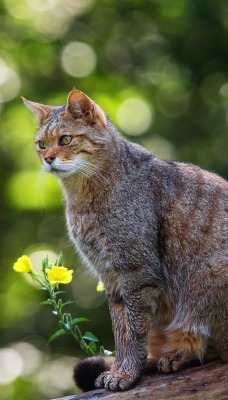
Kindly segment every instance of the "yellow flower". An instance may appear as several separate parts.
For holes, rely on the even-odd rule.
[[[27,273],[32,271],[30,258],[26,255],[22,255],[22,256],[18,258],[18,260],[14,264],[13,269],[17,272],[27,272]]]
[[[102,282],[103,281],[99,281],[96,288],[97,291],[100,292],[105,290],[104,286]]]
[[[63,267],[55,266],[55,265],[50,269],[51,268],[46,268],[45,271],[47,273],[48,281],[49,281],[51,285],[63,283],[61,284],[67,284],[71,282],[72,280],[72,278],[73,270],[68,270],[67,268]]]

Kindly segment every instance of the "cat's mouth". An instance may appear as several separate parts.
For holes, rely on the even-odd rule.
[[[62,169],[51,166],[50,171],[51,172],[58,172],[56,173],[61,172],[67,172],[62,170]]]
[[[67,171],[63,169],[52,166],[51,165],[50,172],[53,173],[55,175],[61,176],[60,175],[64,176],[69,175],[69,171]]]
[[[52,168],[50,172],[55,176],[58,178],[62,178],[60,179],[66,178],[72,175],[71,171],[68,171],[56,168]]]
[[[44,168],[44,169],[46,172],[53,173],[59,173],[64,172],[64,170],[60,168],[53,165],[48,165],[50,164],[46,165],[45,163]]]
[[[63,178],[67,177],[72,174],[71,173],[68,168],[68,170],[67,170],[58,166],[52,165],[45,163],[43,166],[44,171],[48,173],[50,173],[59,178]]]

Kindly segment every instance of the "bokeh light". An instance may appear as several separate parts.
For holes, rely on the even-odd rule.
[[[6,187],[6,195],[10,204],[15,208],[26,209],[38,209],[40,210],[48,208],[57,208],[61,205],[62,199],[62,194],[56,179],[50,174],[46,174],[41,171],[31,171],[25,170],[13,174],[9,180]]]
[[[12,344],[11,348],[16,351],[23,361],[23,365],[20,372],[20,375],[27,379],[30,379],[31,377],[38,369],[42,364],[43,360],[43,356],[42,352],[33,345],[33,344],[25,342],[18,342],[14,344]]]
[[[7,384],[8,384],[14,381],[21,373],[23,369],[23,360],[20,354],[15,350],[11,348],[4,348],[0,349],[0,385]]]
[[[37,31],[47,40],[51,41],[61,36],[67,29],[73,17],[81,15],[89,11],[95,0],[64,0],[66,1],[58,0],[21,0],[19,3],[18,0],[4,0],[6,6],[9,13],[15,18],[25,20],[29,26],[31,31],[33,30]]]
[[[43,11],[41,12],[47,11],[53,8],[58,4],[59,0],[27,0],[29,7],[37,11]]]
[[[33,17],[34,14],[32,9],[28,6],[27,0],[20,0],[20,2],[19,2],[16,0],[5,0],[4,2],[7,9],[10,15],[15,18],[25,20]]]
[[[51,262],[55,262],[58,258],[58,254],[54,251],[50,249],[50,246],[43,244],[41,245],[32,245],[27,249],[25,251],[26,254],[30,257],[32,265],[32,267],[37,274],[41,274],[41,269],[42,261],[48,256],[49,261]],[[22,275],[32,284],[34,284],[34,283],[31,278],[31,277],[26,274]]]
[[[37,376],[37,382],[41,388],[41,392],[44,396],[49,398],[51,397],[58,396],[58,393],[65,390],[73,389],[74,385],[72,377],[72,373],[73,367],[78,359],[71,357],[62,357],[54,361],[48,362],[44,364],[42,369],[39,372]]]
[[[200,93],[205,104],[211,108],[216,108],[220,106],[222,98],[221,97],[221,93],[223,96],[225,92],[224,90],[227,80],[226,76],[220,73],[214,73],[206,76],[201,85]]]
[[[96,287],[98,282],[97,278],[91,276],[91,274],[83,268],[77,267],[76,271],[77,277],[73,280],[71,285],[72,289],[72,295],[77,305],[85,309],[94,309],[98,307],[105,302],[105,297],[104,293],[97,292]],[[85,291],[85,287],[88,289]]]
[[[61,58],[62,66],[66,73],[72,76],[81,78],[89,75],[93,72],[96,67],[96,55],[92,47],[85,43],[79,42],[72,42],[65,46],[63,50]]]
[[[13,99],[18,95],[21,85],[20,79],[16,71],[9,67],[3,59],[0,59],[0,102],[5,102],[9,101]]]
[[[189,94],[185,87],[178,81],[171,81],[165,83],[160,86],[157,95],[157,104],[161,112],[166,116],[172,118],[178,118],[187,111],[189,104]]]
[[[129,98],[122,103],[119,107],[117,113],[117,120],[118,124],[123,132],[129,135],[135,136],[143,134],[151,126],[153,119],[153,110],[151,104],[150,106],[143,100],[139,98]]]
[[[141,144],[154,154],[162,159],[167,160],[173,160],[177,159],[177,156],[175,148],[168,140],[160,136],[157,136],[152,138],[148,137],[143,139]]]

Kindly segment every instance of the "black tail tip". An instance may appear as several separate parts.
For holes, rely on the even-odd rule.
[[[82,390],[86,392],[87,391],[94,390],[95,388],[95,383],[94,385],[95,380],[106,368],[105,362],[103,357],[91,357],[83,360],[78,363],[74,366],[73,374],[73,378],[76,385]]]

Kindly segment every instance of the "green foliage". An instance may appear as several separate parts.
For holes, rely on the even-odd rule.
[[[53,357],[59,357],[58,366],[64,369],[66,365],[64,357],[68,357],[66,364],[71,365],[69,358],[78,356],[78,351],[64,335],[49,346],[49,356],[46,343],[53,331],[55,316],[50,315],[50,307],[36,307],[39,302],[46,301],[46,291],[35,291],[29,282],[18,279],[10,267],[17,256],[23,252],[34,258],[34,264],[38,266],[47,253],[52,260],[63,248],[68,265],[78,265],[77,279],[71,286],[74,305],[67,304],[69,310],[90,319],[91,328],[107,347],[114,347],[108,310],[101,295],[95,291],[96,282],[81,271],[80,262],[69,247],[63,215],[62,197],[55,179],[40,172],[40,164],[34,150],[33,139],[36,122],[20,100],[21,95],[31,100],[54,105],[65,104],[68,91],[75,87],[85,92],[101,106],[128,139],[142,144],[162,158],[171,158],[194,163],[228,177],[228,146],[227,123],[228,88],[228,0],[87,0],[83,1],[13,0],[0,0],[1,23],[0,28],[0,168],[1,191],[0,240],[1,267],[0,298],[0,340],[3,350],[12,348],[7,357],[15,356],[19,363],[11,362],[13,375],[0,376],[1,400],[28,399],[48,399],[72,394],[70,383],[63,384],[63,373],[52,382],[51,367],[56,365]],[[24,357],[33,351],[36,356],[28,357],[37,361],[36,367],[31,365],[28,372],[25,366],[29,364]],[[97,351],[95,341],[88,342],[92,352]],[[6,364],[0,348],[0,365]],[[27,348],[20,352],[25,341]]]
[[[78,325],[81,322],[88,322],[89,320],[83,317],[73,319],[70,313],[63,312],[64,307],[75,302],[69,300],[64,302],[61,298],[57,298],[61,294],[66,292],[64,291],[59,291],[58,288],[59,284],[67,284],[71,282],[73,271],[63,267],[63,256],[61,251],[55,263],[49,261],[48,255],[42,260],[41,265],[42,277],[34,271],[30,258],[26,255],[20,257],[14,265],[13,268],[16,272],[23,273],[28,273],[34,282],[37,282],[41,289],[47,292],[50,297],[46,300],[41,302],[42,305],[50,305],[53,309],[52,313],[58,317],[59,321],[59,326],[62,327],[49,337],[48,342],[50,343],[60,336],[67,334],[71,335],[76,342],[80,345],[81,349],[86,352],[89,356],[93,356],[106,354],[110,354],[112,353],[104,349],[102,345],[101,352],[97,350],[97,346],[93,343],[100,341],[93,333],[86,331],[83,335]]]

